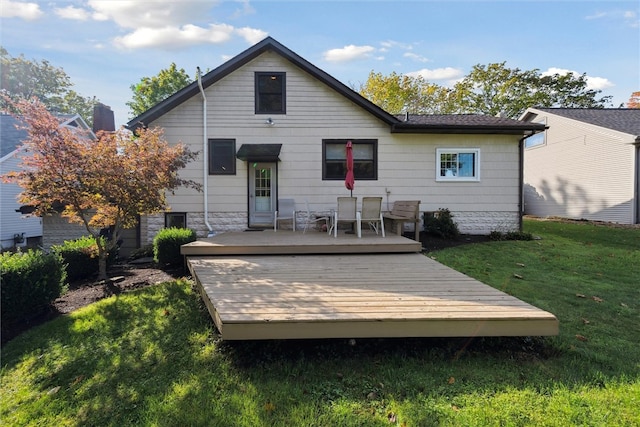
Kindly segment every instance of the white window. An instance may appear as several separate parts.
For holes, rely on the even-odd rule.
[[[525,148],[531,148],[541,146],[546,144],[546,131],[543,132],[539,133],[538,133],[528,137],[525,140]]]
[[[543,132],[537,133],[533,135],[526,138],[524,144],[525,148],[532,148],[544,145],[546,145],[546,130]],[[538,123],[546,125],[547,123],[547,117],[543,117],[538,120],[531,121],[534,123]]]
[[[436,181],[480,181],[480,149],[447,148],[449,149],[437,149],[436,172]]]

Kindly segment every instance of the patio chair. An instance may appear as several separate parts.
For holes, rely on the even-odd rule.
[[[306,220],[304,229],[303,234],[307,231],[308,227],[312,224],[323,222],[328,225],[329,223],[329,218],[327,215],[321,216],[319,216],[316,214],[311,213],[309,204],[308,200],[305,200],[306,206]]]
[[[356,225],[355,229],[359,239],[361,236],[361,231],[360,212],[357,211],[357,197],[337,197],[338,203],[337,209],[334,214],[334,220],[332,226],[334,234],[334,237],[337,237],[337,230],[340,222],[347,222]]]
[[[278,199],[278,208],[274,214],[274,231],[277,231],[278,222],[284,220],[292,220],[292,228],[294,232],[296,228],[296,222],[295,199]]]
[[[361,224],[363,223],[368,224],[370,228],[374,230],[378,234],[381,230],[382,237],[386,237],[385,233],[383,217],[381,209],[382,203],[382,197],[363,197],[361,217]]]

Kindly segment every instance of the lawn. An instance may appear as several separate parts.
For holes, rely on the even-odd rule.
[[[199,426],[385,426],[475,425],[480,426],[631,426],[640,425],[640,229],[622,229],[591,225],[526,221],[525,228],[541,240],[493,242],[461,246],[428,254],[441,262],[557,315],[561,324],[559,337],[436,339],[338,340],[250,342],[220,342],[205,309],[188,281],[169,282],[106,299],[26,332],[3,347],[0,393],[0,425]]]

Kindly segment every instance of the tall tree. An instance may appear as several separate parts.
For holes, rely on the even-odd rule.
[[[393,114],[408,112],[416,114],[442,114],[450,112],[452,107],[449,101],[450,90],[444,87],[427,82],[420,76],[416,77],[401,75],[394,72],[387,76],[371,71],[366,82],[357,89],[359,93],[385,110]]]
[[[627,104],[627,108],[631,108],[635,109],[640,108],[640,91],[637,91],[632,93]]]
[[[179,178],[178,171],[197,155],[181,144],[170,146],[163,138],[162,129],[140,129],[136,134],[123,130],[111,133],[99,132],[95,140],[75,130],[60,127],[57,119],[47,111],[44,105],[35,98],[31,101],[21,100],[15,102],[5,98],[21,114],[17,117],[25,122],[28,136],[24,142],[28,155],[24,157],[21,170],[10,173],[3,178],[17,183],[24,189],[19,198],[20,203],[35,206],[35,214],[44,215],[49,214],[56,204],[64,204],[62,215],[71,222],[83,224],[89,233],[95,238],[99,253],[99,278],[107,278],[106,262],[108,252],[116,245],[122,229],[135,226],[138,215],[152,214],[166,210],[166,192],[181,186],[188,186],[199,190],[200,184]],[[100,229],[110,228],[112,239],[100,239]]]
[[[139,115],[158,103],[172,95],[193,81],[182,67],[179,71],[175,63],[171,63],[168,69],[162,69],[156,76],[150,77],[143,77],[139,83],[129,86],[133,93],[133,99],[125,104],[131,108],[132,118]]]
[[[36,96],[51,113],[79,114],[91,127],[93,119],[93,106],[98,101],[94,98],[87,98],[80,95],[72,89],[73,85],[70,78],[62,68],[55,67],[46,60],[38,61],[25,59],[24,54],[13,58],[6,49],[0,46],[0,87],[3,93],[14,100],[21,98],[29,99]]]
[[[469,74],[450,89],[430,83],[421,78],[413,78],[393,73],[387,76],[371,72],[367,81],[360,89],[361,94],[395,115],[403,110],[413,113],[426,114],[440,113],[504,115],[511,118],[517,118],[529,107],[603,108],[611,100],[610,96],[598,97],[602,91],[587,89],[587,75],[564,74],[542,75],[539,70],[524,70],[508,68],[503,62],[484,65],[475,65]]]

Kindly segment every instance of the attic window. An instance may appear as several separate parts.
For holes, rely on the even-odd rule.
[[[285,82],[286,74],[282,72],[255,72],[255,114],[286,114]]]

